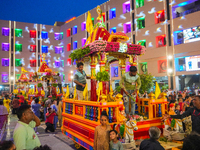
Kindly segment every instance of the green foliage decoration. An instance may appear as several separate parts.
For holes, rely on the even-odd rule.
[[[102,71],[104,72],[98,72],[96,76],[96,80],[100,82],[105,81],[109,81],[110,79],[109,73],[106,71]]]
[[[53,83],[52,85],[53,87],[57,87],[58,84],[57,83]]]
[[[141,95],[142,94],[146,91],[149,92],[149,90],[153,87],[154,83],[152,82],[156,79],[150,74],[139,74],[141,82],[141,86],[139,92],[140,90]]]
[[[38,88],[43,87],[42,83],[38,83],[37,87],[38,85]]]
[[[72,62],[76,59],[76,60],[80,60],[82,58],[86,55],[90,53],[90,49],[88,45],[87,47],[83,48],[84,49],[80,48],[78,49],[73,51],[69,56],[71,58]]]

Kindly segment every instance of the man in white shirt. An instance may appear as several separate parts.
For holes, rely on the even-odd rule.
[[[45,98],[47,98],[48,92],[47,79],[46,77],[45,80],[43,83],[43,87],[45,94]]]

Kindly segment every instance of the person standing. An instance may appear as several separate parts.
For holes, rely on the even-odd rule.
[[[40,110],[41,106],[42,105],[38,104],[39,100],[38,98],[35,98],[35,104],[34,104],[31,106],[34,113],[39,119],[40,117]],[[38,134],[38,132],[36,132],[37,131],[37,127],[35,127],[34,130],[35,130],[36,134]]]
[[[20,106],[17,112],[17,117],[18,115],[19,120],[15,127],[13,136],[14,142],[16,146],[16,150],[31,150],[38,146],[42,145],[41,144],[37,135],[33,129],[33,128],[38,126],[40,125],[40,121],[38,117],[35,115],[31,109],[31,106],[25,104]]]
[[[5,97],[3,101],[4,105],[7,109],[9,115],[10,109],[10,103],[11,101],[8,97],[8,95],[5,95]]]
[[[59,97],[57,98],[58,112],[57,110],[58,117],[59,127],[63,126],[62,125],[62,100],[59,99]]]
[[[17,114],[17,110],[19,106],[20,102],[19,104],[19,99],[16,94],[15,97],[12,102],[13,107],[12,114]]]
[[[24,102],[25,100],[23,94],[22,96],[22,91],[19,96],[18,96],[20,100],[19,101],[21,105],[25,103]]]
[[[56,77],[55,77],[57,81],[60,92],[61,94],[62,92],[62,85],[61,78],[59,73],[58,72]]]
[[[199,128],[200,122],[200,95],[196,95],[193,101],[194,107],[192,107],[186,110],[183,114],[179,115],[171,115],[165,114],[162,120],[164,120],[170,118],[178,119],[182,119],[186,117],[191,116],[192,124],[192,131],[194,131],[198,133],[199,135],[200,133],[200,126]]]
[[[47,79],[46,77],[45,80],[43,82],[43,87],[45,94],[44,98],[47,98],[48,92]]]
[[[76,83],[76,87],[78,98],[79,100],[83,100],[84,99],[83,96],[83,92],[86,85],[86,79],[91,79],[91,77],[88,77],[83,69],[83,63],[81,62],[80,61],[77,65],[77,69],[78,69],[76,73],[75,72],[74,83]]]
[[[141,84],[141,81],[139,75],[137,75],[137,68],[135,66],[131,66],[130,69],[130,71],[123,74],[119,84],[120,84],[121,89],[123,90],[123,94],[125,110],[127,117],[129,117],[129,98],[131,99],[131,109],[130,115],[134,115],[135,113],[135,100],[132,100],[134,99],[129,97],[132,96],[130,97],[134,96],[135,98],[137,94],[137,92],[140,88]]]
[[[54,123],[54,129],[58,128],[57,127],[58,118],[57,113],[58,109],[57,106],[57,102],[58,101],[54,100],[51,106],[52,110],[57,114],[54,116],[53,125]]]

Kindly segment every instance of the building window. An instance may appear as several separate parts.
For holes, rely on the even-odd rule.
[[[42,31],[41,34],[42,39],[48,39],[48,32],[44,31]]]
[[[46,64],[48,65],[49,60],[45,60]]]
[[[195,12],[200,11],[200,1],[198,0],[191,0],[189,1],[190,0],[183,2],[173,6],[172,9],[172,14],[173,18],[181,17]]]
[[[157,36],[156,39],[156,47],[161,47],[166,46],[166,35],[165,34],[163,35]]]
[[[142,18],[138,18],[137,21],[137,25],[138,29],[142,29],[145,28],[145,17],[140,17]]]
[[[15,51],[22,52],[22,44],[15,44]]]
[[[138,8],[144,6],[144,0],[136,0],[136,8]]]
[[[55,65],[57,69],[58,68],[60,67],[60,61],[55,61]]]
[[[2,51],[9,51],[9,43],[2,43]]]
[[[48,46],[44,45],[42,45],[42,53],[48,53]]]
[[[86,28],[86,22],[82,22],[81,26],[81,30],[84,31]]]
[[[36,60],[30,60],[30,66],[32,67],[36,67]]]
[[[9,78],[9,75],[7,74],[2,74],[2,82],[4,83],[8,83],[9,79],[8,81]]]
[[[55,52],[56,54],[60,54],[63,53],[63,46],[55,46]]]
[[[21,67],[22,66],[21,59],[15,59],[15,66],[17,67]]]
[[[5,67],[9,66],[9,58],[2,58],[2,66],[6,66]]]
[[[82,48],[84,46],[86,42],[86,38],[83,38],[82,41]]]
[[[110,29],[110,33],[113,33],[111,32],[116,33],[116,27],[114,27]]]
[[[71,79],[72,74],[70,73],[68,73],[68,81],[72,81],[72,77]]]
[[[146,40],[141,40],[136,43],[139,45],[147,47],[146,46]]]
[[[164,10],[162,10],[155,13],[155,24],[157,24],[161,22],[165,21],[165,14]]]
[[[59,33],[54,33],[55,40],[62,40],[63,38],[63,32]]]
[[[67,44],[67,51],[70,51],[71,49],[71,43]]]
[[[116,17],[116,8],[113,8],[109,10],[109,15],[110,17],[108,18],[112,19]]]
[[[77,34],[77,26],[74,26],[73,29],[73,34]]]
[[[127,33],[131,32],[131,22],[128,22],[123,25],[124,27],[124,32]]]
[[[176,45],[180,44],[185,43],[195,42],[200,40],[200,26],[198,26],[189,28],[183,30],[175,31],[173,35],[174,35],[174,44]]]
[[[5,36],[9,36],[9,28],[3,27],[2,28],[2,35]]]
[[[78,43],[77,45],[77,41],[74,41],[73,44],[73,48],[74,50],[77,49]]]
[[[18,80],[20,78],[21,74],[16,74],[16,80]]]
[[[92,21],[94,27],[94,18],[91,19]]]
[[[181,31],[175,31],[173,35],[174,35],[174,45],[176,45],[184,43],[184,37],[183,30],[179,30]],[[189,35],[189,34],[188,33],[188,35]]]
[[[67,37],[71,36],[71,29],[68,29],[67,32]]]
[[[22,37],[22,29],[15,29],[15,36],[18,37]]]
[[[158,65],[158,73],[163,73],[167,72],[167,60],[159,60],[157,61]]]
[[[30,52],[36,52],[36,45],[30,45]]]
[[[124,14],[130,12],[130,1],[126,1],[128,2],[123,3],[123,12]]]
[[[61,78],[63,83],[65,80],[65,74],[63,73],[61,73]]]
[[[67,59],[67,65],[70,66],[71,64],[71,59],[69,59],[71,58]]]
[[[64,60],[61,60],[61,65],[60,63],[61,66],[59,67],[64,67]]]
[[[30,38],[36,38],[36,31],[34,30],[30,30]]]

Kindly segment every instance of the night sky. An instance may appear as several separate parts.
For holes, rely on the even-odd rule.
[[[54,21],[59,21],[63,22],[75,16],[77,17],[82,14],[107,1],[109,0],[56,0],[0,0],[0,20],[7,20],[23,22],[35,23],[42,24],[52,25],[56,22]]]

